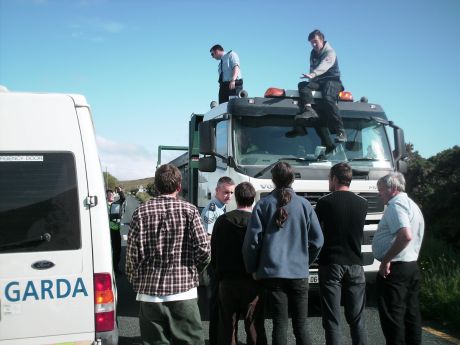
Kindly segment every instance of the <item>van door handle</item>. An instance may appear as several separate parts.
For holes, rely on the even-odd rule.
[[[43,260],[35,262],[31,266],[32,268],[38,270],[44,270],[49,269],[55,266],[56,265],[52,262],[47,260]]]

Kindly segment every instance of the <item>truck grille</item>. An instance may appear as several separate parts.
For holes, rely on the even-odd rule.
[[[380,196],[376,193],[355,193],[364,198],[368,201],[368,213],[379,213],[384,211],[384,205],[383,201]],[[313,207],[315,207],[318,200],[322,197],[330,193],[331,192],[296,192],[298,196],[305,198],[310,202]],[[260,195],[261,199],[270,193],[261,193]]]

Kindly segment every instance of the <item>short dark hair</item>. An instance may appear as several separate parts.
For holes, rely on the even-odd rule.
[[[236,202],[238,206],[247,207],[251,206],[254,202],[254,201],[256,194],[255,188],[253,186],[250,182],[243,182],[239,184],[238,184],[235,189],[235,196]]]
[[[214,50],[224,51],[224,48],[219,44],[215,44],[215,45],[211,47],[210,52],[216,51]]]
[[[224,177],[219,178],[216,188],[218,188],[222,186],[224,184],[235,185],[235,183],[231,178],[227,176],[222,176]]]
[[[161,194],[171,194],[177,190],[181,184],[182,180],[181,174],[179,170],[176,166],[169,164],[164,164],[159,167],[156,171],[154,181],[155,189]]]
[[[315,36],[317,36],[323,40],[324,42],[325,38],[324,35],[320,30],[316,29],[310,33],[308,37],[308,41],[314,40]]]
[[[331,168],[330,173],[330,178],[331,178],[335,176],[340,184],[345,186],[349,186],[352,180],[352,169],[350,165],[344,162],[336,164]]]

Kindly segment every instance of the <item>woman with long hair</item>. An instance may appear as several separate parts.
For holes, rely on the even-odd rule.
[[[294,172],[291,166],[285,162],[278,162],[271,171],[272,178],[275,188],[270,194],[258,202],[253,210],[246,234],[243,246],[243,255],[247,271],[253,274],[256,279],[260,279],[266,289],[268,302],[272,309],[273,326],[272,345],[287,345],[288,311],[288,306],[292,317],[292,324],[297,345],[310,344],[307,326],[308,304],[308,286],[309,266],[316,258],[324,242],[321,228],[313,208],[307,199],[298,196],[291,187],[294,180]]]

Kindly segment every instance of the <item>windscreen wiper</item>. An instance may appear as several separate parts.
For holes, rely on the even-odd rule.
[[[348,161],[380,161],[380,159],[367,157],[362,157],[360,158],[355,158]]]
[[[253,176],[255,178],[262,176],[264,174],[276,165],[278,162],[283,161],[293,161],[305,163],[314,162],[318,161],[318,159],[317,158],[313,159],[309,159],[296,157],[283,157],[285,158],[281,158],[264,168]]]
[[[50,242],[51,240],[51,234],[47,233],[45,233],[35,238],[26,240],[3,244],[4,245],[0,245],[0,251],[7,250],[24,247],[29,247],[37,245],[43,242]]]

